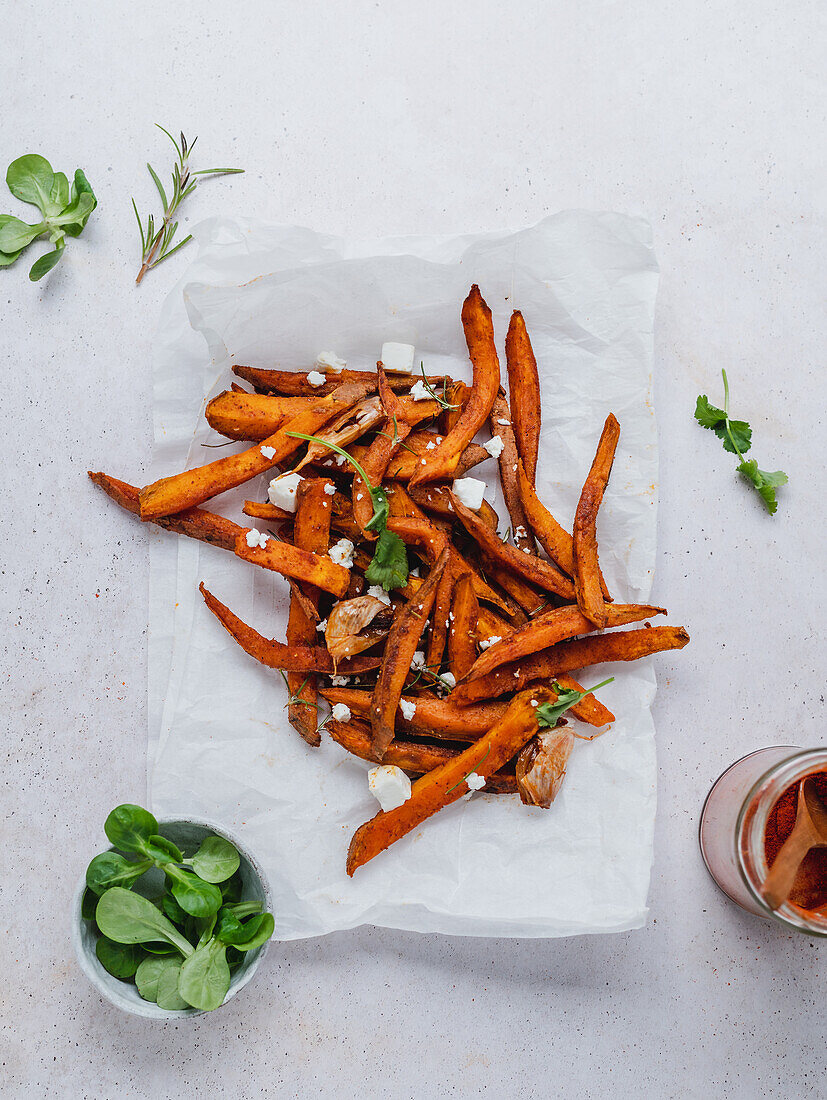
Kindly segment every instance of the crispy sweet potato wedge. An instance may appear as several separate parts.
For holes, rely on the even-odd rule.
[[[312,397],[327,396],[342,384],[353,383],[367,384],[373,387],[364,392],[375,392],[378,387],[376,372],[344,369],[340,373],[324,372],[326,382],[321,386],[315,387],[306,380],[309,371],[293,371],[235,365],[232,370],[235,374],[252,384],[258,391],[296,397]],[[388,372],[390,384],[394,390],[407,392],[415,380],[411,375]],[[429,376],[429,384],[442,387],[444,376]]]
[[[682,648],[691,640],[683,627],[662,626],[622,631],[565,641],[525,659],[501,667],[481,678],[458,685],[452,693],[452,702],[461,706],[495,698],[511,691],[520,690],[527,684],[537,681],[546,682],[561,674],[603,663],[636,660],[658,652]]]
[[[426,650],[426,665],[439,668],[442,664],[448,632],[454,583],[454,575],[452,570],[449,566],[443,572],[438,584],[431,618],[431,622]]]
[[[471,392],[456,423],[435,449],[425,455],[411,480],[413,485],[449,478],[455,474],[460,456],[487,419],[500,385],[500,369],[495,344],[491,311],[481,296],[478,286],[474,285],[463,305],[462,321],[473,369],[473,379]]]
[[[312,402],[314,398],[283,398],[275,396],[233,391],[225,391],[212,399],[206,406],[205,417],[213,429],[231,439],[250,441],[260,441],[271,435],[284,423],[306,409]]]
[[[494,402],[490,417],[490,429],[493,436],[497,436],[501,439],[503,446],[498,460],[502,492],[511,521],[514,544],[523,552],[536,553],[535,541],[529,527],[522,503],[518,487],[517,475],[519,458],[514,431],[511,422],[509,405],[501,391]]]
[[[468,674],[468,680],[477,680],[502,665],[521,660],[562,641],[595,630],[593,622],[585,617],[576,605],[568,605],[544,613],[500,642],[493,645],[481,654]],[[611,605],[607,610],[606,626],[613,627],[641,621],[666,612],[663,608],[647,605]]]
[[[470,510],[460,503],[455,494],[451,493],[451,499],[458,517],[468,532],[489,555],[510,570],[518,574],[545,591],[552,592],[566,599],[572,599],[574,595],[573,585],[556,567],[534,555],[521,552],[515,547],[502,543],[497,534],[493,532]]]
[[[540,591],[519,575],[505,568],[502,564],[483,551],[479,555],[481,565],[487,577],[498,585],[524,613],[524,619],[536,615],[548,604],[548,593]]]
[[[371,713],[373,759],[380,762],[394,735],[394,720],[405,680],[410,670],[413,657],[425,628],[425,622],[432,610],[440,578],[448,563],[449,557],[447,549],[443,549],[419,591],[396,616],[386,642],[384,654],[372,702]]]
[[[236,541],[235,554],[245,561],[313,585],[341,598],[347,591],[350,578],[349,570],[335,563],[328,557],[315,554],[274,538],[268,539],[265,546],[249,546],[246,537],[250,529],[242,529],[242,533]]]
[[[314,672],[333,673],[333,661],[325,647],[291,646],[264,637],[244,622],[211,594],[202,583],[198,585],[207,606],[245,652],[267,667],[280,670],[307,673]],[[343,675],[358,675],[379,667],[382,656],[360,655],[341,662],[338,672]]]
[[[548,701],[552,693],[542,687],[532,692],[521,693],[512,701],[502,718],[480,739],[454,758],[429,772],[414,783],[411,796],[401,807],[385,812],[381,812],[357,830],[350,843],[346,868],[351,877],[356,870],[435,813],[469,792],[465,779],[472,771],[486,778],[496,772],[523,747],[537,731],[537,720],[530,700],[534,699],[541,703]]]
[[[450,761],[460,753],[459,749],[395,739],[387,748],[384,763],[397,766],[410,773],[420,775]],[[332,739],[352,754],[364,760],[372,761],[370,730],[368,725],[356,722],[345,724],[331,720],[326,727]],[[486,793],[517,793],[516,775],[498,772],[488,778],[485,789]]]
[[[541,401],[539,379],[536,361],[522,315],[519,311],[513,311],[506,339],[506,359],[510,399],[510,418],[518,452],[522,460],[531,485],[535,482],[541,423]]]
[[[165,529],[194,538],[229,551],[234,551],[237,538],[245,529],[228,519],[200,508],[191,508],[180,512],[173,516],[154,520],[157,525]],[[137,516],[140,516],[139,488],[100,472],[89,471],[87,476],[121,507]]]
[[[292,419],[261,443],[239,454],[230,455],[203,466],[161,479],[140,490],[141,520],[154,520],[199,504],[272,468],[302,445],[302,440],[289,436],[287,432],[301,432],[312,434],[331,419],[354,404],[364,396],[364,385],[354,384],[341,386],[330,396],[318,399],[307,409]]]
[[[242,510],[244,514],[252,518],[263,519],[276,522],[282,521],[290,523],[295,519],[294,514],[283,509],[268,502],[259,502],[247,500],[244,503]]]
[[[597,627],[602,628],[606,623],[607,612],[602,590],[599,568],[596,529],[597,516],[610,475],[621,427],[611,412],[605,422],[593,463],[583,487],[575,515],[572,539],[572,555],[577,602],[583,612]]]
[[[505,711],[508,703],[502,702],[483,703],[478,706],[459,707],[453,704],[450,696],[442,699],[428,693],[410,694],[401,697],[405,702],[416,705],[412,718],[406,720],[399,711],[396,717],[396,725],[416,735],[458,741],[473,741],[492,727]],[[372,692],[353,688],[343,688],[329,687],[320,689],[320,693],[330,704],[343,703],[349,707],[353,715],[366,719],[370,718]]]
[[[454,587],[448,642],[449,667],[457,682],[463,679],[474,665],[477,657],[476,643],[479,614],[479,603],[473,587],[473,578],[469,572],[457,577]]]

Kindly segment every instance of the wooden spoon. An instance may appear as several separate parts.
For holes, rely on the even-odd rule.
[[[778,852],[761,890],[762,897],[771,909],[775,910],[790,897],[798,870],[807,853],[814,847],[827,847],[827,810],[814,789],[814,777],[808,776],[799,783],[796,817],[792,831]]]

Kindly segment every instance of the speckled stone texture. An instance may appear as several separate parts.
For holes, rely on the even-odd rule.
[[[824,946],[740,913],[715,890],[700,861],[695,834],[703,796],[722,769],[749,749],[773,743],[824,744],[823,315],[823,108],[818,3],[670,0],[653,5],[574,0],[512,3],[256,2],[173,7],[154,0],[86,6],[48,1],[6,5],[0,89],[3,161],[37,150],[64,171],[83,166],[101,201],[85,233],[46,282],[29,284],[25,265],[1,273],[4,450],[2,862],[0,872],[0,1091],[9,1098],[300,1097],[802,1097],[824,1096]],[[140,481],[150,456],[149,345],[161,302],[185,263],[177,256],[135,289],[136,233],[129,195],[144,208],[155,199],[144,161],[165,165],[168,151],[154,121],[200,136],[201,164],[242,164],[248,174],[205,185],[188,210],[194,220],[223,210],[370,236],[515,227],[572,205],[648,216],[662,268],[656,339],[656,384],[662,464],[659,568],[653,597],[693,634],[690,648],[658,659],[659,813],[649,926],[633,934],[544,942],[454,939],[366,929],[272,948],[254,983],[219,1014],[168,1027],[122,1017],[87,985],[69,951],[68,908],[74,882],[101,841],[102,819],[115,802],[145,798],[147,533],[87,484],[87,467]],[[697,393],[718,397],[720,366],[728,368],[738,414],[752,421],[759,463],[791,474],[775,519],[738,483],[730,456],[691,420]],[[0,209],[24,210],[1,189]]]

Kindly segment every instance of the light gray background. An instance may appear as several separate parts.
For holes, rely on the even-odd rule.
[[[0,73],[0,167],[24,152],[41,151],[61,170],[86,169],[101,206],[51,278],[32,286],[23,265],[0,273],[4,418],[3,697],[0,1086],[9,1097],[353,1096],[808,1097],[824,1094],[824,947],[742,914],[716,893],[699,860],[695,833],[702,799],[717,774],[739,754],[770,743],[824,744],[823,343],[824,22],[820,3],[716,0],[404,3],[59,3],[3,5],[4,60]],[[168,153],[153,121],[199,135],[201,161],[244,165],[247,175],[205,186],[188,206],[193,220],[222,210],[370,236],[517,227],[571,205],[644,214],[652,221],[662,273],[656,333],[656,384],[662,460],[659,564],[654,596],[693,634],[689,649],[659,659],[658,732],[661,783],[649,926],[632,934],[545,942],[450,939],[367,929],[273,948],[254,984],[219,1014],[167,1028],[120,1016],[89,988],[70,954],[66,911],[73,884],[100,841],[102,820],[113,803],[145,797],[147,543],[140,525],[108,506],[84,479],[88,466],[139,480],[150,456],[149,336],[183,259],[175,258],[135,289],[136,237],[128,196],[144,207],[155,200],[143,161],[165,165]],[[752,421],[760,464],[791,474],[777,517],[770,519],[734,475],[732,458],[691,420],[697,392],[718,396],[721,365],[730,373],[737,413]]]

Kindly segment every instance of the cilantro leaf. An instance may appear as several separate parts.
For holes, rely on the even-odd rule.
[[[372,488],[368,487],[374,509],[374,513],[370,520],[365,526],[365,530],[380,531],[384,531],[389,513],[389,504],[387,495],[382,487]]]
[[[737,469],[757,490],[770,514],[774,514],[777,510],[776,488],[787,483],[789,478],[783,471],[767,472],[759,469],[755,459],[742,461]]]
[[[726,416],[723,410],[711,405],[706,395],[699,395],[696,403],[695,418],[702,427],[715,430],[719,425],[725,424]]]
[[[383,527],[376,544],[374,556],[365,573],[366,580],[371,584],[381,585],[386,591],[406,586],[408,578],[408,564],[405,544],[399,536]]]
[[[536,710],[538,728],[554,728],[564,713],[579,702],[586,696],[614,681],[614,676],[591,688],[581,691],[570,689],[564,689],[555,681],[552,688],[557,694],[557,701],[553,703],[546,703],[539,706]]]

